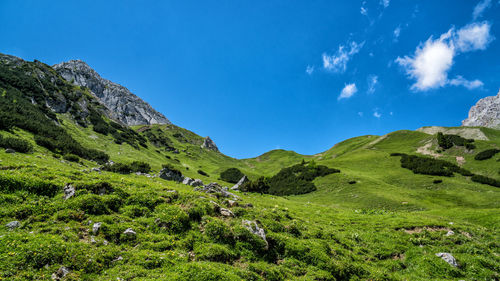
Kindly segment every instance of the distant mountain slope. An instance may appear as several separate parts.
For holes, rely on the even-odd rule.
[[[477,126],[493,128],[500,129],[500,90],[496,96],[491,96],[481,99],[470,109],[468,118],[462,122],[462,126]]]
[[[73,60],[54,65],[53,68],[65,79],[76,85],[87,87],[113,114],[114,119],[116,119],[127,125],[172,124],[165,116],[154,109],[147,103],[132,93],[127,88],[103,78],[94,70],[84,62],[80,60]]]

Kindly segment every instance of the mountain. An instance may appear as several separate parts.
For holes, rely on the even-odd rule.
[[[500,209],[499,166],[500,130],[482,127],[474,128],[425,127],[415,131],[401,130],[381,136],[367,135],[342,141],[326,151],[313,155],[302,155],[293,151],[273,150],[254,158],[235,159],[220,153],[211,139],[172,124],[149,124],[126,126],[117,122],[110,111],[87,86],[80,86],[67,81],[52,67],[37,61],[31,62],[0,54],[0,201],[0,280],[359,280],[498,280],[500,276]],[[252,188],[278,182],[282,190],[307,188],[306,192],[278,196],[261,189],[257,192],[232,190],[234,179],[227,181],[223,174],[237,170],[248,177]]]
[[[172,123],[162,114],[153,109],[150,105],[132,93],[127,88],[103,78],[94,70],[84,62],[80,60],[72,60],[70,61],[61,63],[53,66],[57,73],[67,80],[76,85],[86,87],[98,98],[100,102],[108,108],[112,113],[112,117],[129,126],[134,125],[167,124]]]
[[[462,122],[462,126],[477,126],[493,128],[500,129],[500,89],[496,96],[491,96],[481,99],[470,109],[469,114],[467,119]]]

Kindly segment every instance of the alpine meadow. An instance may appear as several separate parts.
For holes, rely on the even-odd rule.
[[[256,72],[244,65],[262,63],[241,57],[231,46],[223,53],[210,53],[206,59],[193,55],[191,47],[169,43],[186,51],[188,67],[177,65],[176,72],[150,77],[147,84],[167,84],[188,72],[205,71],[202,91],[194,81],[184,89],[206,92],[206,100],[199,103],[188,98],[182,103],[169,100],[169,95],[185,95],[181,92],[142,99],[134,93],[142,80],[132,79],[130,91],[124,66],[94,68],[90,61],[76,60],[80,51],[92,58],[84,47],[89,41],[107,53],[130,51],[130,61],[142,40],[114,45],[112,51],[106,49],[107,39],[125,36],[111,22],[92,27],[97,37],[82,35],[73,46],[69,60],[31,59],[33,52],[24,51],[14,35],[0,30],[0,78],[0,280],[333,280],[500,280],[500,93],[498,89],[498,67],[477,73],[478,80],[466,80],[477,68],[469,58],[480,55],[499,66],[498,27],[500,2],[483,0],[464,7],[468,22],[437,25],[433,36],[415,39],[410,47],[378,65],[379,75],[363,75],[363,65],[355,57],[378,58],[377,48],[388,48],[371,34],[387,21],[401,2],[385,1],[357,1],[353,11],[365,40],[346,35],[347,43],[315,55],[317,60],[295,74],[272,74],[274,63],[260,69],[259,75],[240,78],[238,72]],[[260,142],[236,137],[228,150],[221,143],[222,130],[204,137],[181,125],[177,110],[169,116],[167,108],[184,108],[194,120],[205,113],[207,122],[235,121],[244,133],[272,144],[281,134],[287,138],[290,131],[314,149],[320,142],[312,132],[325,124],[314,116],[324,113],[320,103],[336,104],[327,114],[337,114],[333,126],[346,133],[349,125],[358,137],[346,137],[312,154],[277,148],[253,158],[235,156],[231,149],[242,151],[253,145],[266,152]],[[277,21],[286,21],[288,13],[313,14],[327,3],[320,2],[292,11],[277,12],[274,6],[260,9],[263,19],[257,19],[252,8],[236,9],[233,3],[217,4],[217,12],[228,16],[224,29],[210,42],[222,50],[218,40],[247,40],[234,33],[247,20],[263,33],[248,33],[249,38],[265,38],[246,45],[264,59],[272,59],[261,53],[271,35],[262,31],[282,23],[268,24],[267,13],[278,14]],[[307,80],[305,88],[343,77],[335,97],[309,105],[306,100],[315,99],[312,93],[298,103],[289,82]],[[250,99],[260,100],[271,93],[278,82],[288,94],[266,100],[254,111],[248,97],[233,91],[236,83],[248,88],[271,87]],[[408,115],[390,126],[405,128],[432,121],[409,131],[382,127],[379,135],[346,122],[353,120],[378,129],[377,124],[407,111]],[[390,31],[389,44],[397,45],[418,21],[409,15]],[[190,24],[168,26],[170,32],[178,27],[188,38],[200,30],[206,31],[221,20],[216,18],[206,26],[194,19]],[[68,33],[51,34],[51,38],[71,38],[69,29],[80,28],[75,20],[66,18],[53,26]],[[385,97],[387,107],[370,105],[378,93],[393,91],[401,101]],[[144,59],[135,58],[135,75],[155,76]],[[437,94],[455,90],[451,101],[469,109],[461,112]],[[285,107],[298,119],[307,108],[308,124],[286,119]],[[410,9],[417,19],[433,4],[425,2]],[[146,12],[141,9],[117,10],[122,19]],[[224,86],[226,80],[231,93],[208,97],[209,92]],[[0,14],[15,13],[12,0],[0,5]],[[334,21],[349,21],[338,4]],[[198,7],[195,2],[187,7],[165,7],[184,15],[184,8]],[[281,125],[265,117],[271,107]],[[273,59],[284,68],[294,68],[280,57]],[[131,37],[147,30],[146,26],[139,32],[129,25]],[[289,56],[305,46],[291,45]],[[226,99],[218,108],[209,99]],[[460,127],[455,116],[467,116]],[[155,57],[155,64],[168,61],[165,57]],[[41,54],[51,48],[40,43]],[[238,104],[227,106],[235,94]],[[49,4],[47,17],[56,15]],[[319,45],[321,40],[310,35],[309,39]],[[163,47],[160,34],[154,41]],[[11,27],[22,34],[23,26]],[[384,78],[383,71],[396,73]],[[482,93],[481,99],[468,91]],[[228,54],[234,62],[223,59]],[[168,12],[165,18],[176,18]],[[293,36],[301,36],[301,28]],[[207,13],[217,13],[209,7]]]

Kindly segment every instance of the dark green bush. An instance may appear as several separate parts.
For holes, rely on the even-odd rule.
[[[412,155],[401,154],[401,166],[412,171],[416,174],[421,174],[452,177],[454,173],[458,173],[464,176],[472,176],[473,174],[469,171],[462,168],[454,164],[444,160],[440,160],[428,157]]]
[[[94,194],[85,194],[75,198],[75,205],[81,210],[88,214],[95,215],[99,215],[108,214],[110,213],[108,208],[102,197]]]
[[[132,167],[131,169],[130,165],[123,163],[113,163],[115,164],[110,164],[104,165],[102,169],[105,171],[108,171],[116,173],[125,174],[130,174],[132,171]]]
[[[453,145],[460,146],[464,146],[468,149],[474,149],[475,147],[473,143],[475,141],[472,139],[466,139],[460,136],[456,135],[443,134],[442,132],[438,132],[437,137],[438,143],[441,148],[446,149],[453,147]]]
[[[151,167],[148,163],[140,161],[135,161],[130,164],[130,167],[133,173],[134,172],[148,173],[151,171]]]
[[[435,184],[438,184],[443,182],[444,181],[440,179],[437,179],[433,180],[434,185]]]
[[[220,175],[220,179],[230,183],[237,183],[244,175],[239,169],[235,168],[229,168],[221,173]]]
[[[490,178],[485,176],[479,175],[475,175],[471,177],[471,179],[472,181],[480,183],[489,185],[491,186],[500,187],[500,181],[495,179]]]
[[[180,233],[187,230],[190,226],[188,214],[184,210],[177,206],[173,205],[161,204],[155,208],[154,216],[157,218],[156,223],[158,227],[171,233]]]
[[[63,159],[71,162],[79,162],[80,158],[76,155],[72,154],[65,154],[63,157]]]
[[[485,150],[477,154],[474,158],[476,160],[483,161],[481,160],[486,160],[491,158],[495,155],[500,152],[500,149],[487,149],[489,150]]]
[[[231,244],[234,242],[234,238],[231,230],[227,224],[223,221],[219,219],[215,218],[208,221],[205,225],[205,234],[210,241],[217,243],[222,243]]]
[[[7,137],[5,138],[0,135],[0,147],[13,149],[17,152],[23,153],[27,153],[32,151],[33,150],[33,146],[27,141],[19,138]]]
[[[198,174],[208,177],[209,175],[205,172],[203,170],[199,169],[197,172]]]

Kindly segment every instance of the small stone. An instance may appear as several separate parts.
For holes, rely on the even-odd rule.
[[[74,196],[75,194],[75,189],[73,185],[71,184],[66,184],[63,189],[64,193],[63,198],[66,200]]]
[[[7,222],[6,227],[9,228],[11,230],[16,229],[14,228],[19,228],[21,225],[19,221],[12,221],[8,223]]]
[[[436,256],[440,257],[445,261],[451,266],[456,267],[458,266],[456,259],[449,253],[436,253]]]
[[[455,234],[454,231],[451,230],[447,232],[446,236],[451,236]]]
[[[112,261],[113,262],[117,262],[123,260],[123,257],[121,256],[119,256]]]
[[[248,229],[251,233],[258,236],[265,241],[266,245],[266,249],[268,246],[268,242],[267,242],[265,233],[264,229],[259,227],[255,221],[243,220],[242,223],[244,227]]]
[[[135,237],[137,233],[131,228],[126,229],[123,233],[124,234],[130,237]]]
[[[8,148],[5,150],[5,153],[10,153],[11,154],[15,153],[15,150]]]
[[[226,217],[233,217],[235,216],[233,212],[229,210],[224,208],[220,208],[220,214]]]
[[[66,276],[66,275],[70,273],[69,269],[65,268],[67,267],[62,266],[56,271],[58,272],[53,273],[51,277],[52,277],[53,280],[60,280]]]
[[[96,222],[98,223],[94,223],[92,229],[93,234],[96,235],[97,235],[100,228],[102,224],[101,222]]]
[[[96,241],[94,236],[91,236],[90,242],[92,243],[90,244],[95,244],[98,242]]]

